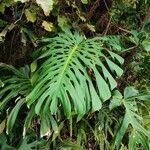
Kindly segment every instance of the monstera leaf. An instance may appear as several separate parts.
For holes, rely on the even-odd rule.
[[[83,36],[76,32],[73,33],[67,29],[64,33],[60,33],[57,37],[42,40],[46,42],[46,46],[35,52],[35,56],[39,56],[40,62],[43,62],[35,72],[32,78],[38,78],[34,83],[34,88],[31,92],[27,97],[27,104],[29,108],[33,103],[36,103],[35,111],[38,115],[42,110],[42,113],[46,113],[50,111],[52,114],[56,114],[59,108],[63,105],[64,112],[67,117],[71,116],[71,112],[78,114],[79,118],[89,111],[89,110],[94,111],[101,109],[102,103],[109,99],[111,96],[111,91],[115,88],[117,84],[114,78],[122,75],[123,71],[118,65],[123,63],[123,59],[119,56],[111,51],[104,49],[101,42],[101,38],[97,38],[87,39]]]

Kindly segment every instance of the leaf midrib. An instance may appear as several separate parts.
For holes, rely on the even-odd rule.
[[[73,55],[78,48],[78,45],[75,45],[70,51],[70,52],[66,60],[60,75],[59,76],[59,80],[57,85],[57,89],[59,89],[59,87],[60,87],[63,80],[64,75],[68,66]]]

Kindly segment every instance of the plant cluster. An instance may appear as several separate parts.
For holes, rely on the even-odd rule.
[[[75,150],[93,149],[94,150],[134,150],[139,149],[146,150],[150,150],[150,123],[149,119],[150,109],[150,79],[149,75],[150,61],[150,16],[148,10],[150,6],[149,1],[143,0],[136,1],[122,0],[111,1],[107,0],[102,1],[98,0],[94,1],[84,0],[42,0],[2,0],[0,3],[0,45],[1,49],[0,58],[0,149],[5,150],[27,150],[46,150],[51,149],[66,150],[70,149]]]

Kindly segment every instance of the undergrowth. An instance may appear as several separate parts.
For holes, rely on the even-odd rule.
[[[0,2],[0,49],[1,47],[0,59],[0,149],[5,150],[46,150],[51,149],[66,150],[70,149],[75,150],[80,150],[84,149],[91,150],[137,150],[135,149],[149,150],[150,146],[150,123],[149,119],[150,109],[150,80],[149,76],[150,60],[150,19],[148,10],[150,5],[149,1],[143,0],[137,1],[111,1],[65,0],[51,0],[43,2],[38,0],[34,1],[15,1],[11,0]]]

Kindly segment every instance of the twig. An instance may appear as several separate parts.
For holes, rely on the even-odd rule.
[[[18,24],[16,23],[18,22],[22,19],[26,5],[27,4],[25,4],[22,10],[20,18],[15,21],[14,24]]]
[[[122,53],[132,50],[138,47],[138,45],[136,45],[127,49],[125,49],[120,52],[119,53],[119,54]]]
[[[112,18],[112,15],[111,15],[108,23],[106,29],[104,33],[104,35],[106,35],[108,31]]]
[[[131,34],[132,33],[128,30],[120,27],[117,28],[127,33]]]

